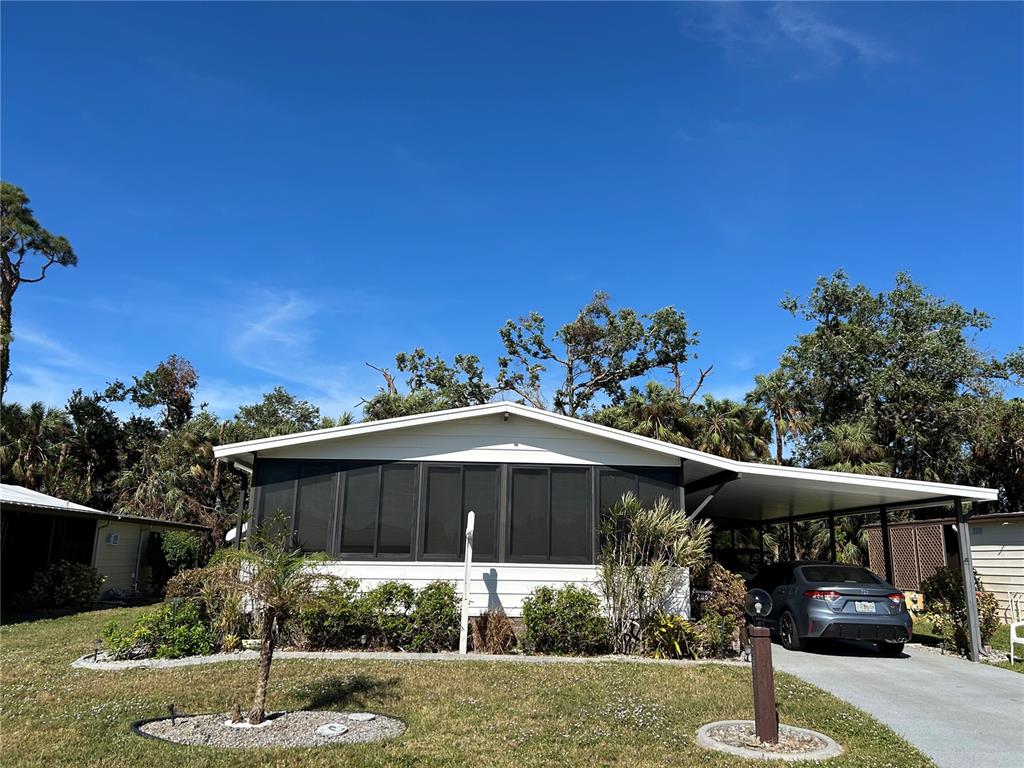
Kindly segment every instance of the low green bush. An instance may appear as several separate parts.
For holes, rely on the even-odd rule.
[[[154,612],[143,614],[132,625],[122,626],[115,621],[106,626],[103,638],[108,652],[115,659],[154,657],[164,659],[181,658],[187,656],[211,654],[217,649],[217,636],[199,607],[193,601],[176,601],[166,604]]]
[[[961,571],[957,568],[943,567],[921,583],[921,590],[925,598],[925,618],[931,621],[936,632],[953,644],[958,651],[965,652],[969,649],[969,633],[967,619],[966,599]],[[986,591],[976,571],[975,579],[981,639],[983,644],[987,643],[1000,624],[998,616],[998,604],[994,595]]]
[[[62,560],[35,574],[28,590],[13,601],[17,610],[32,610],[40,608],[60,608],[81,609],[97,601],[105,578],[94,567]]]
[[[524,644],[529,652],[571,655],[590,655],[606,652],[609,646],[607,621],[602,612],[599,599],[592,591],[569,584],[557,590],[546,586],[535,589],[523,602]]]
[[[340,579],[330,583],[311,603],[301,609],[293,621],[298,634],[298,642],[305,647],[316,650],[355,647],[364,644],[366,622],[362,602],[358,593],[359,583],[357,579]]]
[[[459,600],[453,584],[445,581],[434,581],[417,592],[414,605],[410,615],[409,650],[425,652],[451,650],[457,646],[459,638],[459,624],[461,616]]]
[[[417,592],[408,584],[391,581],[383,583],[363,594],[359,594],[359,582],[354,579],[340,579],[332,582],[308,605],[301,610],[293,621],[290,633],[298,644],[311,649],[337,649],[355,647],[383,648],[397,650],[431,651],[450,650],[456,646],[458,638],[459,606],[454,586],[450,582],[438,581],[432,582]]]

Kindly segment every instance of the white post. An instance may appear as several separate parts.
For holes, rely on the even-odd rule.
[[[459,654],[468,654],[468,627],[470,603],[470,587],[473,541],[475,518],[475,511],[469,510],[467,517],[464,575],[461,614],[459,649]]]

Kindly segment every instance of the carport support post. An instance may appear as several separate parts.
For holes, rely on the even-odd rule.
[[[965,595],[970,643],[969,653],[971,661],[977,662],[980,660],[981,642],[976,587],[971,550],[969,526],[968,519],[964,514],[961,499],[957,498],[954,502],[954,508],[956,516],[961,565]]]
[[[888,511],[887,507],[881,507],[879,511],[880,515],[880,525],[882,538],[884,569],[886,581],[895,587],[890,537]]]
[[[836,545],[835,516],[834,514],[830,514],[828,518],[829,528],[829,540],[830,558],[832,563],[835,563],[837,558]]]

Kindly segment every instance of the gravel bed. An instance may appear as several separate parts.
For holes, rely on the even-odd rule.
[[[779,744],[762,743],[755,735],[755,723],[747,720],[713,722],[701,727],[697,732],[697,742],[699,746],[745,758],[766,761],[818,761],[832,758],[842,754],[843,750],[833,739],[819,732],[797,727],[779,724]]]
[[[325,711],[293,711],[271,714],[265,723],[255,727],[229,725],[229,716],[225,714],[212,714],[176,717],[174,723],[168,718],[144,722],[136,726],[136,730],[143,735],[181,744],[226,748],[309,747],[374,742],[397,737],[405,731],[405,723],[389,716],[364,713]],[[332,728],[322,728],[331,724],[338,724]]]
[[[706,733],[712,739],[731,746],[769,752],[790,753],[812,752],[823,748],[827,745],[825,740],[807,731],[796,731],[784,725],[779,726],[779,742],[775,744],[763,742],[756,736],[754,723],[733,723],[716,726]]]

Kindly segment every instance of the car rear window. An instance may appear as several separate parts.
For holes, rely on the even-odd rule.
[[[819,565],[821,566],[802,566],[801,571],[806,581],[813,583],[825,583],[829,584],[848,583],[875,585],[881,583],[877,577],[865,568],[853,566]]]

